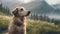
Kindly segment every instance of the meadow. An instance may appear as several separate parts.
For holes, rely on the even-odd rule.
[[[57,9],[57,8],[51,6],[55,6],[55,5],[50,6],[48,3],[46,3],[46,1],[40,1],[40,0],[38,1],[38,3],[35,2],[27,3],[26,5],[25,4],[21,4],[27,7],[26,8],[32,8],[32,9],[30,9],[32,11],[32,13],[36,13],[36,15],[33,16],[32,14],[30,19],[27,19],[27,25],[26,25],[27,27],[26,28],[27,30],[26,31],[27,31],[27,34],[60,34],[60,21],[57,20],[57,21],[53,19],[50,21],[50,19],[48,18],[48,16],[46,17],[45,14],[51,14],[54,15],[55,13],[59,15],[60,14],[60,9]],[[10,22],[12,17],[10,13],[10,8],[14,7],[14,5],[16,5],[16,4],[13,2],[14,0],[11,2],[11,5],[10,5],[10,2],[7,2],[7,6],[5,6],[6,5],[6,3],[4,3],[6,0],[4,0],[4,2],[1,2],[2,0],[0,2],[0,34],[4,34],[8,32],[8,26]],[[42,15],[41,16],[39,16],[40,14],[44,14],[44,17],[42,17]],[[56,5],[56,7],[59,7],[60,5]],[[19,1],[17,5],[19,5]],[[41,2],[42,4],[39,4]],[[39,16],[38,18],[37,16]],[[32,4],[32,5],[29,5]],[[12,4],[14,4],[12,5]],[[30,7],[30,6],[32,6]],[[54,12],[52,13],[52,12]],[[32,17],[34,17],[32,18]],[[36,19],[38,19],[36,20]],[[3,3],[4,3],[4,4]],[[5,5],[4,5],[5,4]],[[3,6],[4,6],[4,7]],[[9,7],[8,7],[9,6]],[[11,6],[11,7],[10,6]],[[10,7],[10,8],[9,7]],[[54,13],[54,14],[53,13]],[[39,14],[39,15],[38,15]],[[9,16],[10,15],[10,16]],[[31,20],[32,19],[32,20]],[[58,24],[57,24],[58,23]],[[59,24],[59,25],[58,25]]]
[[[26,26],[27,30],[27,34],[60,34],[60,26],[58,25],[54,25],[56,24],[47,22],[46,21],[34,20],[27,19],[27,26],[26,24],[27,28]],[[4,34],[4,33],[8,32],[8,26],[10,21],[12,17],[11,16],[1,15],[0,16],[0,34]]]

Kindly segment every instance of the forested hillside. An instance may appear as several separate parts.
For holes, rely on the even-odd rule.
[[[10,11],[8,7],[7,6],[3,6],[1,2],[0,7],[0,13],[8,14],[9,16],[10,12]]]

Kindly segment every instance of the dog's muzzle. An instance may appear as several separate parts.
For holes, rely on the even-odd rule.
[[[29,10],[26,16],[30,16],[28,15],[32,12],[30,11]]]

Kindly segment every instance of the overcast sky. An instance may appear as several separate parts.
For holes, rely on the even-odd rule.
[[[56,4],[60,4],[60,0],[45,0],[51,5]]]
[[[18,1],[19,3],[20,1],[24,3],[30,3],[28,2],[35,1],[33,0],[0,0],[4,2],[6,1],[11,2],[13,1],[16,2]],[[46,0],[47,3],[51,5],[56,4],[60,4],[60,0]],[[36,1],[42,1],[40,0],[35,0]]]
[[[60,0],[46,0],[47,3],[51,5],[53,5],[53,4],[60,4]],[[24,1],[24,3],[27,3],[33,1],[33,0],[22,0],[22,1]],[[35,1],[41,1],[41,0],[35,0]],[[20,0],[21,1],[21,0]]]

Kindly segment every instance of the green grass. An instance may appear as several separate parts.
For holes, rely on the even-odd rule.
[[[0,15],[6,15],[4,12],[3,14],[0,10]]]
[[[52,23],[50,23],[42,21],[31,21],[33,22],[28,21],[27,24],[27,34],[44,34],[50,32],[48,31],[60,32],[60,27],[59,26]]]
[[[10,21],[8,17],[6,16],[1,16],[0,14],[0,32],[5,31],[3,30],[7,30],[9,22]]]
[[[54,24],[55,23],[49,23],[44,21],[40,21],[28,20],[27,23],[27,34],[45,34],[50,32],[53,33],[57,32],[58,34],[60,31],[60,27],[59,26]],[[0,16],[0,32],[4,32],[2,31],[7,30],[9,22],[10,22],[11,18],[12,17],[6,16]]]

